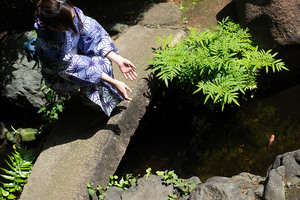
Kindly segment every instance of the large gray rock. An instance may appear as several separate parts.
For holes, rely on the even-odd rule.
[[[243,190],[244,197],[248,200],[254,200],[258,198],[262,198],[264,189],[263,183],[265,180],[265,178],[260,176],[255,175],[245,172],[243,172],[229,179],[233,182],[239,187],[242,192]]]
[[[285,170],[284,166],[281,166],[276,169],[273,169],[271,170],[267,179],[267,183],[265,187],[264,194],[264,199],[267,200],[284,200],[285,198],[284,185],[285,187],[286,177]]]
[[[174,189],[172,185],[166,186],[162,184],[161,177],[159,176],[154,175],[150,175],[147,179],[145,176],[139,179],[138,180],[137,185],[131,187],[127,190],[125,190],[120,193],[120,190],[113,188],[108,190],[107,193],[106,200],[142,200],[163,200],[167,199],[167,198],[170,192],[171,194],[173,190]]]
[[[155,4],[151,6],[147,12],[143,13],[141,17],[142,18],[139,24],[146,26],[169,26],[178,25],[180,22],[181,16],[181,12],[178,6],[174,4],[170,3],[161,3],[159,4]]]
[[[291,183],[293,185],[298,183],[299,181],[300,183],[300,149],[290,152],[288,152],[282,155],[278,155],[275,160],[273,164],[270,167],[268,171],[270,172],[271,171],[274,169],[276,169],[281,166],[284,166],[285,168],[287,179],[287,181]]]
[[[273,0],[235,0],[238,7],[239,18],[249,27],[251,31],[258,40],[262,44],[267,48],[272,48],[276,45],[286,46],[287,45],[300,45],[300,14],[300,1]]]
[[[239,188],[235,183],[230,181],[231,180],[225,177],[213,177],[209,179],[205,182],[206,183],[201,184],[197,187],[190,193],[189,200],[198,200],[202,199],[209,200],[239,200],[242,198],[242,194]]]
[[[273,164],[269,168],[266,180],[264,192],[263,197],[267,200],[282,200],[286,198],[285,193],[287,191],[294,193],[291,189],[290,191],[291,186],[298,184],[300,181],[300,150],[297,150],[292,152],[288,152],[282,155],[278,155],[275,160]]]
[[[39,108],[43,106],[46,101],[45,100],[44,95],[40,90],[42,83],[42,76],[39,69],[38,64],[34,61],[28,62],[27,59],[26,53],[23,46],[25,42],[29,41],[35,36],[35,32],[26,32],[24,33],[16,34],[7,39],[1,47],[0,50],[1,54],[0,65],[0,77],[1,81],[0,90],[0,99],[11,104],[19,107],[34,108]]]
[[[281,81],[289,81],[292,79],[298,79],[300,72],[300,32],[300,1],[296,0],[235,0],[240,22],[249,28],[251,34],[261,48],[268,50],[271,49],[275,52],[279,53],[277,57],[283,60],[291,71],[284,71],[277,75],[267,75],[273,78],[270,80],[264,77],[263,77],[261,82],[268,84],[268,82],[273,83]]]

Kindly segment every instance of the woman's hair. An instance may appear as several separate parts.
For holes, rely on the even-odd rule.
[[[70,2],[69,0],[39,0],[37,4],[37,9],[35,15],[41,20],[42,24],[46,25],[48,28],[56,30],[58,29],[62,31],[66,31],[72,29],[78,35],[78,31],[75,26],[73,22],[73,17],[72,13],[75,12],[74,14],[78,15],[74,7]]]

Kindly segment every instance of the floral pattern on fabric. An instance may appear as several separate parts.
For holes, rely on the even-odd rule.
[[[47,86],[60,93],[65,92],[80,91],[89,99],[94,103],[100,106],[106,115],[110,116],[112,111],[123,99],[118,93],[114,87],[102,81],[101,82],[102,73],[105,73],[113,78],[113,73],[111,61],[104,56],[111,51],[117,51],[109,35],[97,21],[92,18],[85,16],[81,10],[75,7],[77,14],[75,14],[74,23],[79,33],[80,34],[76,34],[71,30],[64,32],[57,32],[49,30],[46,31],[44,27],[40,25],[39,21],[35,22],[36,33],[37,31],[36,51],[42,66],[42,72]],[[81,27],[80,20],[82,24]]]

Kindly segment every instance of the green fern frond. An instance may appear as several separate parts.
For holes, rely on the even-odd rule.
[[[216,31],[206,30],[198,32],[195,28],[190,29],[189,35],[175,46],[171,47],[168,38],[164,37],[159,40],[159,44],[164,46],[159,50],[155,51],[154,58],[151,62],[153,65],[152,72],[155,72],[157,77],[165,82],[166,86],[176,77],[184,89],[185,84],[189,84],[195,88],[194,93],[202,92],[205,97],[204,103],[210,102],[221,105],[223,110],[226,104],[234,104],[239,105],[238,98],[240,94],[245,94],[245,90],[256,88],[256,78],[260,70],[264,68],[268,72],[270,67],[273,72],[287,69],[281,59],[276,59],[277,54],[271,53],[271,50],[265,51],[258,48],[251,39],[251,35],[248,29],[242,29],[239,24],[232,22],[228,17],[218,22]]]

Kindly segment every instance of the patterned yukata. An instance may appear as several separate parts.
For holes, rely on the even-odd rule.
[[[100,106],[107,116],[110,116],[111,112],[120,102],[124,100],[118,93],[114,87],[107,83],[101,80],[102,74],[103,72],[112,77],[113,77],[112,66],[111,61],[104,56],[111,51],[117,51],[109,35],[97,21],[92,18],[85,16],[81,10],[75,7],[75,9],[79,15],[75,14],[74,23],[79,33],[77,35],[71,30],[64,32],[58,32],[45,29],[38,19],[34,26],[37,33],[37,37],[35,49],[42,66],[42,72],[46,85],[55,91],[65,93],[79,90],[83,94],[94,103]],[[81,19],[82,26],[78,17]]]

